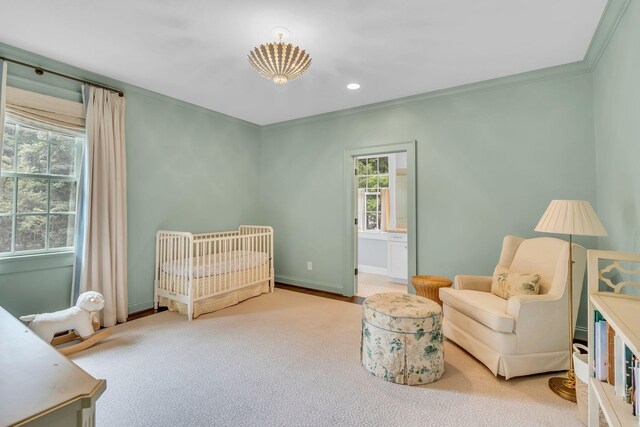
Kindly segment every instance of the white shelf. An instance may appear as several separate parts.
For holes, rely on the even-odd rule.
[[[617,293],[625,286],[640,289],[640,284],[632,282],[609,279],[606,274],[614,270],[627,274],[640,274],[640,269],[630,270],[622,267],[621,262],[633,264],[635,269],[640,262],[640,254],[597,250],[588,250],[589,314],[589,412],[590,416],[589,425],[593,427],[598,426],[598,407],[602,410],[609,425],[613,427],[631,427],[640,425],[638,417],[634,417],[631,412],[631,405],[615,394],[615,387],[605,382],[598,381],[594,377],[593,359],[594,353],[594,314],[597,309],[610,327],[614,329],[615,333],[636,356],[640,356],[640,298],[626,294]],[[610,292],[602,292],[602,288],[610,288]]]
[[[636,425],[636,419],[631,413],[631,406],[615,394],[615,388],[608,383],[599,381],[594,378],[590,378],[591,386],[593,387],[601,408],[610,427],[617,427],[632,426]]]
[[[620,335],[623,340],[635,355],[640,355],[640,299],[626,295],[614,294],[610,292],[599,292],[591,295],[591,301],[596,309],[604,316],[608,324],[615,329],[616,334]]]

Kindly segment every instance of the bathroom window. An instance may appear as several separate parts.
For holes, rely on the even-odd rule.
[[[358,158],[357,165],[358,196],[359,200],[358,207],[359,211],[358,218],[362,218],[359,224],[359,229],[369,231],[380,231],[384,222],[383,216],[387,214],[383,206],[385,202],[385,197],[388,197],[389,179],[389,159],[386,155],[378,157]]]

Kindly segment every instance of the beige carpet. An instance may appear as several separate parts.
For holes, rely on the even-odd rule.
[[[75,362],[94,376],[107,379],[107,390],[97,403],[97,426],[434,426],[581,426],[574,414],[575,405],[556,397],[546,386],[549,374],[505,381],[494,377],[486,368],[452,343],[445,344],[446,371],[442,379],[430,385],[411,387],[388,383],[369,374],[359,363],[360,322],[361,306],[300,293],[276,289],[275,293],[257,297],[213,314],[205,315],[189,323],[185,317],[167,311],[112,328],[113,336],[92,348],[73,357]]]

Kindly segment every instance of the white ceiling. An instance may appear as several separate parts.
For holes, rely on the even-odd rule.
[[[368,104],[581,60],[585,55],[607,0],[322,0],[249,0],[245,1],[185,0],[65,0],[0,0],[3,16],[0,32],[1,41],[78,67],[261,125],[273,123]],[[299,45],[311,54],[313,63],[306,74],[285,86],[277,86],[259,75],[248,63],[247,54],[254,46],[272,40],[271,29],[279,26],[287,27],[292,34],[288,41]],[[351,92],[345,87],[348,82],[360,82],[361,90]]]

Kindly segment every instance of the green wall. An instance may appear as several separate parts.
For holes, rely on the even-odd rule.
[[[593,73],[594,89],[594,127],[595,131],[598,213],[609,235],[598,240],[601,249],[635,252],[640,252],[640,48],[640,1],[631,1],[616,30]]]
[[[235,229],[239,224],[260,222],[260,215],[255,202],[259,194],[259,127],[255,125],[100,76],[5,45],[0,44],[0,55],[111,85],[125,90],[127,101],[126,133],[127,155],[128,255],[129,311],[135,312],[152,306],[155,247],[155,232],[160,229],[203,231]],[[65,309],[69,303],[73,260],[71,255],[0,259],[0,304],[16,315]],[[79,86],[62,79],[49,77],[41,78],[21,67],[9,65],[10,83],[28,89],[72,99],[79,99]]]
[[[491,274],[499,256],[503,236],[513,234],[525,237],[542,236],[533,230],[551,199],[563,198],[596,200],[591,79],[590,73],[577,71],[556,77],[532,73],[527,79],[517,80],[504,79],[495,84],[478,84],[463,90],[410,98],[406,100],[262,127],[262,197],[263,221],[275,227],[276,273],[279,281],[339,292],[349,292],[343,273],[348,255],[342,245],[345,232],[342,159],[345,148],[417,140],[417,261],[419,274],[435,274],[452,278],[457,274]],[[313,261],[314,271],[306,271],[306,261]],[[589,239],[580,242],[592,248],[594,242]]]
[[[261,223],[275,226],[276,272],[279,281],[341,293],[350,292],[343,278],[347,254],[343,246],[345,227],[342,163],[345,149],[417,140],[417,250],[418,272],[452,277],[460,273],[489,274],[496,263],[503,235],[540,236],[532,230],[551,198],[590,199],[610,234],[598,242],[600,248],[639,251],[640,155],[640,89],[639,76],[640,6],[638,2],[612,1],[584,62],[285,123],[260,127],[0,44],[0,54],[120,87],[127,92],[127,143],[130,312],[151,307],[154,235],[158,229],[219,230],[233,228],[242,223]],[[71,256],[60,255],[0,261],[0,303],[16,314],[65,308],[69,297]],[[14,68],[11,84],[71,99],[79,99],[76,84],[45,76],[40,78]],[[608,37],[625,5],[630,4],[610,41]],[[596,239],[576,239],[587,248],[596,248]],[[590,67],[606,45],[593,73]],[[306,271],[306,261],[313,261],[314,271]],[[583,305],[578,322],[585,324]]]

